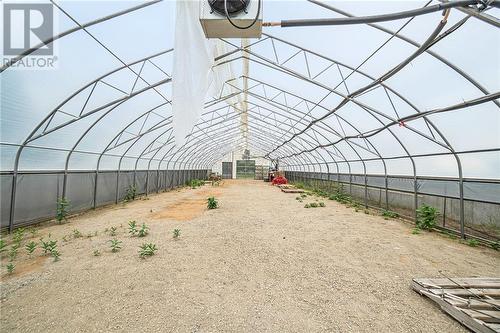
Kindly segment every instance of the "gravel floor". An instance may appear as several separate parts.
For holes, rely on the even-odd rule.
[[[2,259],[1,309],[0,327],[2,332],[465,332],[467,331],[427,300],[410,289],[412,277],[440,277],[439,270],[450,276],[500,276],[500,257],[496,251],[480,247],[473,248],[434,233],[411,234],[412,227],[404,222],[358,212],[332,201],[326,201],[326,208],[304,209],[304,204],[297,201],[294,194],[285,194],[267,184],[257,181],[230,181],[219,187],[206,186],[198,189],[184,189],[152,196],[148,199],[101,209],[73,218],[67,224],[42,226],[34,239],[50,236],[60,244],[61,260],[57,262],[41,256],[39,248],[34,258],[28,258],[22,249],[16,263],[16,273],[8,277],[5,272],[6,257]],[[131,219],[149,224],[151,233],[143,238],[128,236],[127,223]],[[137,247],[144,242],[154,242],[159,249],[153,257],[140,260]],[[108,242],[112,237],[103,231],[113,226],[117,227],[117,238],[123,242],[122,251],[111,253]],[[221,209],[206,211],[204,199],[214,194],[220,201]],[[173,228],[182,229],[178,241],[172,238]],[[84,236],[76,239],[70,235],[77,228]],[[94,249],[99,249],[102,256],[93,256]]]

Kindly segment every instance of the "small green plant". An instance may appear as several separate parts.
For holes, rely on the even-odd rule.
[[[151,243],[144,243],[140,246],[139,255],[140,257],[144,259],[146,256],[150,256],[154,255],[157,250],[157,248],[155,244]]]
[[[116,236],[117,232],[117,228],[113,226],[112,226],[109,231],[110,232],[110,236]]]
[[[37,246],[37,243],[33,241],[32,241],[27,244],[26,245],[25,247],[29,255],[31,255],[35,250]]]
[[[479,241],[475,239],[470,239],[467,241],[467,245],[472,246],[470,247],[475,247],[479,245]]]
[[[0,239],[0,253],[4,252],[6,249],[7,244],[6,243],[4,239]]]
[[[126,191],[125,201],[131,201],[135,200],[135,199],[137,195],[137,189],[135,185],[129,185],[129,186]]]
[[[364,213],[367,214],[369,214],[369,210],[368,209],[364,209]]]
[[[399,214],[395,212],[388,210],[384,210],[381,212],[381,216],[388,218],[395,218],[399,217]]]
[[[34,227],[33,227],[29,229],[30,234],[31,232],[31,237],[36,237],[38,233],[38,230]]]
[[[180,229],[174,229],[173,232],[173,237],[174,239],[178,239],[179,235],[180,237],[181,231]]]
[[[324,202],[319,202],[319,207],[326,207]]]
[[[313,202],[308,205],[312,208],[317,208],[319,206],[318,203],[314,202]]]
[[[116,239],[112,239],[111,241],[110,239],[110,243],[111,251],[113,252],[117,252],[122,248],[121,243],[122,245],[122,242]]]
[[[435,227],[438,214],[437,208],[424,204],[418,209],[417,210],[417,219],[416,224],[419,229],[428,230],[430,230]]]
[[[138,231],[138,233],[137,233],[139,237],[145,237],[149,232],[149,226],[148,228],[144,222],[141,226],[141,227]]]
[[[202,180],[194,179],[189,182],[188,181],[188,186],[189,186],[193,189],[204,185],[204,181]]]
[[[15,260],[17,256],[18,252],[18,247],[16,247],[13,245],[10,250],[8,254],[9,258],[9,262],[10,260],[11,262]]]
[[[57,249],[58,248],[54,248],[51,252],[51,257],[52,255],[53,259],[55,262],[60,260],[60,254]]]
[[[70,203],[67,199],[62,197],[63,198],[58,198],[56,208],[56,220],[60,223],[64,222],[62,221],[67,221],[67,216],[69,213],[69,207]]]
[[[214,197],[209,197],[207,200],[207,208],[210,209],[214,209],[218,208],[218,202],[216,198]]]
[[[68,242],[69,240],[68,236],[69,237],[68,235],[64,235],[62,239],[64,242]]]
[[[44,249],[44,254],[50,254],[57,246],[57,241],[49,239],[48,241],[44,241],[43,239],[40,239],[42,245],[43,251]]]
[[[304,208],[310,208],[311,207],[310,204],[306,204],[305,203]]]
[[[498,241],[497,241],[493,243],[492,242],[491,246],[494,250],[499,251],[500,249],[500,242]]]
[[[11,262],[7,264],[6,267],[9,274],[12,274],[15,268],[15,265]]]
[[[100,250],[99,249],[95,249],[93,252],[93,255],[96,256],[100,256],[101,254]]]
[[[73,237],[75,238],[79,238],[83,237],[83,236],[79,230],[78,229],[74,229],[73,232]]]
[[[24,238],[25,230],[24,228],[19,228],[15,230],[13,237],[13,242],[20,245]]]
[[[420,229],[419,228],[415,228],[412,230],[412,234],[416,235],[420,234]]]
[[[138,233],[136,221],[134,220],[128,222],[129,228],[129,234],[131,234],[131,236],[135,236]]]

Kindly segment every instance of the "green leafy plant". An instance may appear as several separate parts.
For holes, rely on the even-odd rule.
[[[319,202],[319,207],[326,207],[326,206],[324,202]]]
[[[367,214],[369,214],[369,210],[368,209],[364,209],[364,213]]]
[[[425,204],[424,204],[418,209],[417,210],[417,219],[416,224],[419,229],[428,230],[430,230],[435,227],[436,223],[436,220],[438,216],[438,212],[436,208]]]
[[[51,252],[51,256],[52,256],[54,261],[59,261],[60,259],[60,254],[57,249],[58,248],[53,248]]]
[[[189,186],[194,189],[195,188],[199,187],[204,185],[204,181],[202,180],[196,179],[194,179],[188,182],[188,186]]]
[[[117,232],[117,228],[113,226],[112,226],[109,231],[110,232],[110,236],[116,236]]]
[[[100,256],[101,254],[100,250],[96,249],[93,251],[93,255],[96,256]]]
[[[310,204],[306,204],[305,203],[304,208],[310,208],[311,207]]]
[[[12,274],[15,268],[15,265],[11,262],[7,264],[6,267],[9,274]]]
[[[73,232],[73,237],[75,238],[79,238],[83,237],[83,236],[79,230],[78,229],[74,229]]]
[[[48,241],[44,241],[43,239],[40,239],[44,254],[50,254],[53,250],[57,248],[57,241],[49,239]]]
[[[313,202],[308,205],[312,208],[317,208],[319,206],[318,203],[314,202]]]
[[[330,200],[334,200],[344,204],[351,202],[351,197],[345,193],[343,185],[341,184],[340,186],[336,187],[334,194],[333,194],[328,197]]]
[[[25,229],[23,228],[19,228],[15,230],[13,237],[13,242],[20,245],[21,242],[23,241],[25,233]]]
[[[139,237],[145,237],[149,232],[149,228],[144,222],[141,226],[141,227],[138,231],[138,233],[137,233]]]
[[[29,255],[31,255],[35,250],[37,246],[37,243],[33,241],[32,241],[27,244],[26,245],[25,247]]]
[[[64,242],[68,242],[69,240],[68,236],[69,237],[71,236],[68,235],[64,235],[62,239]]]
[[[412,234],[416,235],[420,234],[420,229],[419,228],[415,228],[412,230]]]
[[[56,208],[56,220],[60,223],[64,222],[62,221],[67,221],[67,217],[69,213],[69,207],[70,203],[67,199],[62,197],[63,198],[58,198]]]
[[[388,210],[382,210],[381,215],[382,216],[388,218],[395,218],[399,217],[399,214],[395,212]]]
[[[472,246],[470,247],[475,247],[479,245],[479,241],[475,239],[470,239],[467,241],[467,245]]]
[[[11,262],[15,260],[17,256],[18,252],[18,247],[12,246],[8,254],[9,258],[9,262],[10,260]]]
[[[180,237],[181,231],[180,229],[174,229],[173,232],[173,237],[174,239],[178,239],[179,235]]]
[[[134,220],[132,220],[128,222],[129,228],[129,235],[130,233],[133,237],[134,236],[138,233],[136,221]]]
[[[137,189],[135,185],[129,185],[129,186],[126,191],[125,200],[126,201],[131,201],[135,200],[135,199],[137,195]]]
[[[112,239],[111,241],[110,239],[110,243],[111,251],[113,252],[117,252],[122,248],[121,243],[122,245],[122,242],[116,239]]]
[[[500,242],[497,241],[493,243],[492,242],[491,246],[493,249],[497,251],[500,250]]]
[[[218,202],[216,198],[214,197],[209,197],[207,200],[207,208],[210,209],[214,209],[218,208]]]
[[[150,256],[154,255],[157,250],[157,248],[155,244],[153,243],[144,243],[140,246],[139,255],[141,258],[145,258],[146,256]]]
[[[5,251],[6,249],[7,244],[6,243],[4,239],[0,239],[0,253]]]

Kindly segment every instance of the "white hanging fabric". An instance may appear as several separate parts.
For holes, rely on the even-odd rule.
[[[215,66],[215,57],[229,52],[224,42],[218,39],[207,39],[204,34],[199,21],[199,1],[191,0],[177,0],[175,32],[172,97],[173,123],[173,130],[176,146],[182,146],[202,113],[207,94],[216,97],[222,93],[226,81],[234,78],[234,73],[231,62]],[[227,104],[235,106],[241,102],[239,95],[226,99]],[[226,85],[230,93],[235,93],[239,91],[233,87]],[[231,84],[237,87],[237,80],[232,80]]]
[[[194,125],[199,118],[204,104],[208,86],[208,79],[210,70],[214,62],[212,43],[205,37],[199,22],[199,1],[178,0],[176,4],[176,14],[173,73],[172,99],[173,121],[173,130],[175,143],[179,147],[184,144],[186,137],[191,131]]]

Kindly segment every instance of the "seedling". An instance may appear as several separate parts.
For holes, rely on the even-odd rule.
[[[369,214],[369,210],[368,209],[364,209],[364,213],[367,214]]]
[[[69,200],[68,202],[66,198],[58,198],[57,202],[56,213],[56,220],[60,223],[64,222],[62,221],[67,221],[67,218],[69,206]]]
[[[181,230],[179,229],[174,229],[173,232],[173,238],[176,239],[180,236]]]
[[[76,238],[81,238],[83,236],[79,230],[78,229],[74,229],[73,232],[73,237]]]
[[[140,257],[144,259],[146,256],[150,256],[154,255],[157,249],[155,244],[151,243],[145,243],[140,246],[139,255]]]
[[[117,229],[117,228],[113,226],[113,227],[110,228],[110,236],[116,236],[117,232],[116,233]]]
[[[33,241],[32,241],[27,244],[26,245],[25,247],[29,255],[31,255],[35,250],[37,246],[37,243]]]
[[[325,203],[323,202],[319,202],[319,207],[325,207]]]
[[[54,248],[51,252],[52,258],[53,256],[55,263],[57,260],[58,262],[60,258],[60,254],[56,248]]]
[[[425,204],[424,204],[418,209],[417,210],[417,219],[416,224],[419,229],[431,230],[431,229],[435,227],[438,214],[439,214],[436,208]]]
[[[93,255],[96,256],[100,256],[101,254],[99,250],[97,249],[96,248],[93,252]]]
[[[148,228],[144,222],[141,226],[141,227],[138,231],[138,236],[141,237],[145,237],[149,232],[149,226]]]
[[[399,214],[395,212],[388,210],[383,210],[381,213],[382,216],[386,218],[395,218],[399,217]]]
[[[310,208],[311,207],[310,204],[306,204],[305,203],[304,208]]]
[[[24,237],[25,229],[23,228],[18,228],[14,233],[13,238],[13,242],[17,244],[20,244],[22,241]]]
[[[312,208],[317,208],[318,207],[318,203],[314,202],[313,202],[308,205]]]
[[[129,220],[128,226],[129,224],[129,235],[130,233],[133,237],[134,236],[138,233],[136,221],[134,220],[130,221]]]
[[[5,251],[7,245],[4,239],[0,239],[0,253]]]
[[[500,242],[497,241],[497,242],[492,243],[491,246],[493,249],[497,251],[500,250]]]
[[[64,242],[68,242],[69,241],[68,237],[70,237],[68,235],[64,235],[62,239]]]
[[[15,265],[11,262],[12,263],[8,263],[6,266],[7,270],[9,274],[12,274],[15,268]]]
[[[209,197],[207,200],[207,208],[210,209],[214,209],[218,208],[218,201],[214,198],[216,197]]]
[[[472,246],[470,247],[475,247],[479,245],[479,241],[478,241],[475,239],[469,239],[467,243],[467,245]]]
[[[125,201],[131,201],[135,200],[135,199],[137,195],[137,190],[136,186],[132,185],[130,185],[127,189],[125,199]]]
[[[412,234],[416,235],[420,234],[420,229],[419,228],[415,228],[412,230]]]
[[[122,242],[116,239],[112,239],[114,240],[110,240],[111,245],[110,245],[112,253],[113,252],[117,252],[122,248],[121,243],[122,245]]]
[[[17,256],[18,252],[18,247],[12,246],[10,250],[8,256],[9,254],[9,261],[11,261],[11,262],[15,260]]]
[[[43,239],[40,239],[42,245],[43,251],[44,249],[44,254],[48,254],[52,252],[57,246],[57,241],[53,240],[44,241]]]

